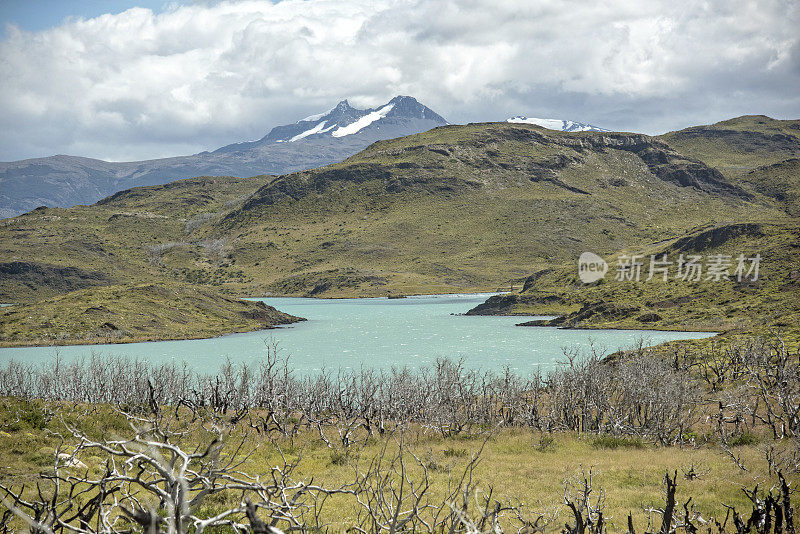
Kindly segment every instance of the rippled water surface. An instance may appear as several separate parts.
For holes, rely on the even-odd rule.
[[[462,360],[470,367],[499,370],[507,365],[524,374],[539,365],[550,365],[560,359],[564,347],[588,347],[591,342],[606,353],[634,346],[641,338],[649,345],[671,340],[703,338],[714,334],[706,333],[625,330],[560,330],[555,328],[519,327],[514,325],[533,317],[458,316],[485,300],[489,295],[437,295],[393,299],[343,299],[273,298],[259,299],[285,312],[307,318],[306,322],[267,331],[231,335],[212,339],[107,345],[0,349],[0,363],[12,359],[30,362],[44,362],[52,359],[57,352],[65,360],[86,357],[93,352],[138,357],[154,363],[187,361],[197,372],[216,372],[225,359],[256,365],[265,355],[264,344],[276,342],[282,354],[290,357],[291,366],[298,372],[305,373],[326,369],[369,367],[384,368],[406,365],[414,369],[431,363],[440,357]]]

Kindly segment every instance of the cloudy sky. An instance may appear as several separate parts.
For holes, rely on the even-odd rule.
[[[500,120],[516,114],[577,120],[613,129],[658,133],[746,114],[764,114],[777,118],[800,118],[800,3],[796,0],[608,1],[560,0],[339,0],[229,1],[1,0],[0,19],[0,162],[62,153],[120,161],[192,153],[263,136],[271,127],[328,109],[345,97],[354,105],[375,106],[398,94],[412,95],[454,123]]]

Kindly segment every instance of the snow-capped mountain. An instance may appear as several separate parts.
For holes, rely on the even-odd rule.
[[[260,140],[229,145],[213,151],[186,156],[134,162],[112,162],[69,156],[58,156],[32,159],[0,164],[0,217],[11,217],[42,205],[61,207],[92,203],[116,192],[136,186],[161,184],[180,179],[204,175],[219,176],[252,176],[262,174],[281,174],[314,168],[343,160],[377,141],[419,133],[447,123],[443,118],[410,96],[397,96],[387,103],[372,109],[355,109],[345,99],[328,112],[304,118],[296,123],[276,127]]]
[[[265,137],[253,143],[259,144],[280,143],[293,143],[306,139],[339,138],[355,135],[374,137],[377,141],[416,133],[447,124],[443,118],[410,96],[397,96],[384,105],[368,109],[358,109],[351,106],[347,100],[342,101],[329,111],[307,117],[293,124],[275,127]]]
[[[505,120],[509,123],[515,123],[532,124],[544,127],[550,129],[570,132],[585,131],[591,131],[608,132],[609,130],[588,124],[567,120],[539,118],[531,118],[524,116],[516,116]]]

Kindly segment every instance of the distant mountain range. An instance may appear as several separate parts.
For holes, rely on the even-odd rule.
[[[568,120],[540,118],[531,118],[524,116],[516,116],[505,120],[509,123],[517,123],[538,125],[550,129],[570,132],[585,131],[589,131],[608,132],[609,130],[588,124]]]
[[[328,112],[308,117],[293,124],[275,127],[260,140],[229,145],[213,151],[186,156],[131,162],[110,162],[94,159],[64,155],[0,163],[0,217],[9,217],[24,213],[43,205],[51,207],[67,207],[79,204],[91,204],[116,192],[138,186],[164,184],[175,180],[203,175],[244,177],[265,174],[279,175],[318,167],[343,160],[377,141],[395,138],[422,132],[448,123],[442,117],[409,96],[397,96],[386,104],[372,109],[355,109],[345,99]]]

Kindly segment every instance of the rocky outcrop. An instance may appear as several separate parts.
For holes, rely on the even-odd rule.
[[[734,196],[745,199],[752,198],[752,195],[740,187],[727,181],[719,171],[697,160],[683,156],[663,142],[642,134],[616,134],[604,133],[600,134],[583,135],[579,138],[567,138],[564,144],[570,146],[576,146],[586,149],[603,150],[609,148],[631,152],[641,158],[651,172],[662,180],[686,187],[692,187],[708,193]]]
[[[679,252],[700,252],[717,247],[732,239],[739,237],[762,237],[764,233],[760,224],[756,223],[741,223],[720,226],[706,230],[694,235],[689,236],[679,239],[670,247],[670,251]]]
[[[530,306],[559,304],[563,302],[562,298],[556,295],[537,296],[514,294],[502,294],[492,296],[483,303],[469,310],[465,315],[521,315],[522,313],[514,311],[516,306]]]
[[[555,326],[552,324],[555,319],[551,320],[547,319],[536,319],[538,320],[533,320],[515,324],[515,326],[527,326],[525,327],[532,326],[538,327],[549,326]]]
[[[555,271],[551,268],[547,268],[538,271],[531,275],[526,278],[524,282],[522,292],[525,293],[534,288],[537,281],[541,279],[544,276]]]
[[[319,272],[305,273],[291,276],[272,284],[269,288],[273,293],[288,295],[296,295],[300,294],[313,297],[322,295],[332,291],[357,288],[362,285],[379,286],[385,285],[388,281],[385,277],[378,276],[350,269],[335,269]]]
[[[297,200],[314,192],[321,192],[326,190],[336,183],[345,183],[360,184],[372,180],[388,180],[391,176],[389,169],[377,164],[327,168],[317,171],[303,172],[282,176],[256,191],[242,207],[243,212],[261,205],[272,205],[286,198]]]
[[[407,162],[400,162],[396,164],[357,164],[333,167],[281,176],[258,190],[244,203],[240,210],[231,213],[225,220],[230,220],[262,206],[269,206],[287,199],[298,200],[312,194],[324,193],[337,185],[345,186],[349,184],[358,185],[373,181],[380,183],[383,190],[394,194],[406,191],[433,193],[464,191],[481,187],[481,183],[473,180],[465,179],[454,179],[437,174],[441,169],[430,165],[424,166]]]
[[[638,306],[609,302],[595,302],[586,304],[579,310],[566,316],[559,317],[549,321],[544,325],[549,326],[574,327],[579,326],[586,321],[598,322],[619,320],[633,316],[641,310]]]
[[[520,299],[520,295],[514,294],[505,294],[501,295],[494,295],[481,304],[467,311],[465,315],[507,315],[511,313],[515,305],[519,303]]]
[[[104,273],[86,270],[75,267],[64,267],[27,261],[0,262],[0,299],[6,300],[13,299],[13,283],[49,290],[58,293],[63,293],[75,290],[112,284],[113,280]]]
[[[240,315],[246,319],[255,320],[263,322],[266,327],[270,328],[279,325],[290,324],[307,320],[304,318],[295,316],[282,312],[271,306],[267,305],[261,301],[248,301],[252,303],[251,309],[240,311]]]

